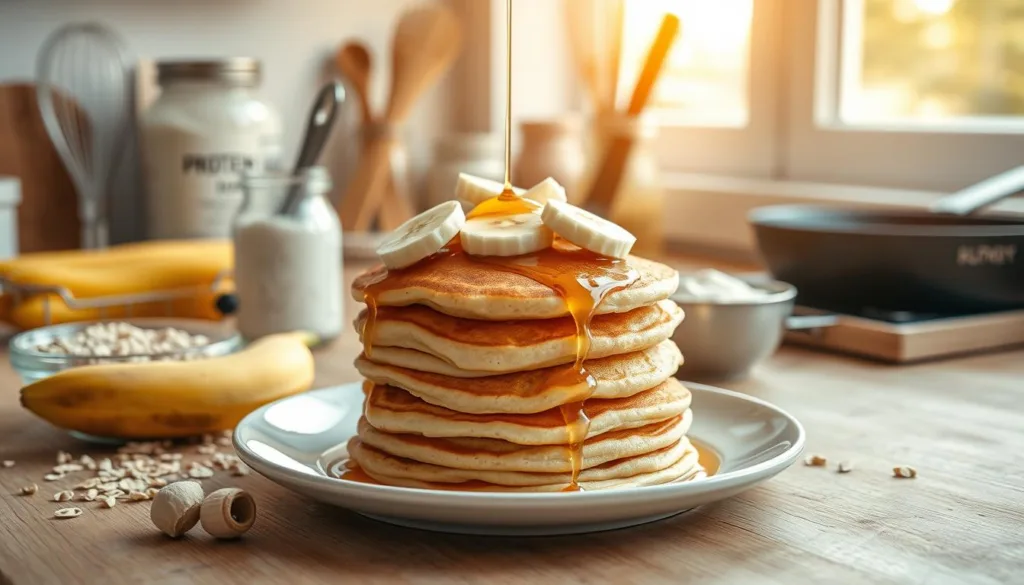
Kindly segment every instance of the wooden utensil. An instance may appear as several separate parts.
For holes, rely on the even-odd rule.
[[[373,114],[369,99],[369,91],[372,67],[372,58],[368,47],[361,42],[354,41],[343,44],[336,56],[336,66],[343,76],[348,79],[355,92],[359,95],[362,123],[364,130],[364,145],[369,144],[373,131],[383,130],[374,126],[378,123]],[[380,229],[388,231],[395,229],[412,214],[411,206],[402,204],[408,200],[406,185],[407,181],[407,168],[405,151],[396,143],[390,154],[391,175],[384,194],[378,218]]]
[[[362,122],[365,126],[372,124],[374,120],[369,99],[369,93],[372,65],[372,60],[368,46],[355,40],[344,44],[339,50],[335,59],[336,66],[340,73],[348,80],[359,99]]]
[[[635,118],[642,112],[646,105],[662,69],[668,53],[679,31],[680,23],[678,17],[672,14],[666,14],[663,18],[658,33],[648,54],[633,91],[629,105],[625,113],[628,118]],[[598,173],[585,200],[586,206],[593,211],[602,215],[608,210],[621,182],[623,173],[632,147],[632,138],[617,136],[610,141],[598,169]]]
[[[44,127],[36,99],[36,87],[31,84],[0,84],[0,174],[18,177],[21,184],[21,202],[18,208],[19,252],[29,252],[78,248],[80,244],[81,225],[78,212],[78,199],[72,182]]]
[[[407,118],[415,102],[441,75],[451,65],[461,48],[462,32],[457,18],[451,10],[439,4],[426,4],[406,12],[398,23],[393,40],[391,92],[382,122],[390,130],[380,133],[367,145],[362,161],[341,203],[342,222],[347,230],[366,231],[383,204],[395,144],[397,140],[397,129]],[[412,205],[406,196],[397,196],[387,202],[388,212],[393,217],[412,217]]]

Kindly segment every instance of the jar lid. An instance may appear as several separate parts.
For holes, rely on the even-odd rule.
[[[259,84],[261,75],[261,63],[257,59],[245,57],[238,57],[212,60],[166,61],[157,62],[158,81],[162,85],[170,82],[181,81],[217,81],[242,86],[255,86]]]

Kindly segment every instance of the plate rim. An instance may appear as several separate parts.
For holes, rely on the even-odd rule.
[[[450,491],[410,487],[369,484],[347,481],[320,474],[305,473],[268,461],[251,450],[240,441],[239,432],[245,426],[255,424],[249,420],[262,416],[267,409],[298,396],[338,391],[347,387],[361,387],[361,382],[350,382],[311,390],[286,397],[264,405],[245,416],[236,427],[232,435],[232,442],[241,459],[264,477],[287,488],[259,468],[272,469],[273,473],[286,476],[290,482],[333,491],[338,494],[369,498],[382,502],[408,502],[410,497],[422,504],[449,504],[454,500],[466,503],[477,503],[517,505],[524,503],[532,505],[566,505],[568,495],[573,501],[593,504],[608,503],[642,494],[645,498],[656,499],[672,497],[684,488],[688,495],[697,495],[747,484],[752,477],[756,478],[773,469],[779,469],[772,476],[790,467],[802,453],[806,442],[806,432],[802,424],[786,410],[768,401],[739,392],[693,382],[682,382],[691,391],[698,390],[761,406],[786,419],[797,431],[796,440],[784,451],[766,460],[742,469],[714,475],[696,482],[667,483],[659,485],[576,492],[516,492]]]

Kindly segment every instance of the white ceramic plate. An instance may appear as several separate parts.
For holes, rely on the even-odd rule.
[[[712,450],[721,461],[717,474],[700,480],[648,487],[576,493],[503,493],[442,491],[385,486],[337,479],[339,464],[346,456],[345,443],[355,432],[364,396],[358,383],[298,394],[265,406],[247,416],[235,429],[234,442],[242,460],[255,470],[278,484],[321,501],[348,508],[367,516],[393,524],[438,531],[477,534],[528,535],[570,534],[619,528],[659,520],[738,493],[778,474],[796,461],[804,445],[804,429],[791,415],[768,403],[746,395],[687,382],[693,396],[694,423],[688,435]]]

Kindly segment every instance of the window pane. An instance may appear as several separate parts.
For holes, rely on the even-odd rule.
[[[1024,116],[1024,0],[846,0],[843,14],[842,69],[839,115],[845,123],[890,123],[1009,122],[1006,117]]]
[[[747,89],[749,45],[753,0],[627,0],[625,5],[622,66],[618,96],[622,104],[628,103],[637,76],[664,14],[671,11],[681,17],[681,30],[648,106],[658,114],[663,122],[703,126],[744,126],[748,117]]]

